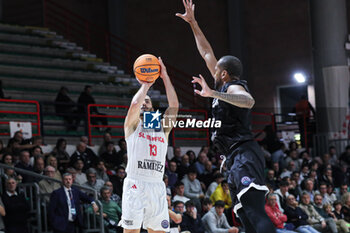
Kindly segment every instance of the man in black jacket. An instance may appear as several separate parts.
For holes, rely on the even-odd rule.
[[[4,216],[5,230],[6,233],[16,233],[20,232],[23,233],[27,233],[27,224],[29,216],[30,207],[25,198],[24,194],[16,192],[17,184],[16,180],[12,178],[6,179],[6,190],[2,196],[2,200],[6,211],[6,215]]]
[[[293,195],[289,195],[287,198],[287,205],[283,213],[287,215],[287,223],[291,223],[296,228],[294,229],[298,232],[302,232],[319,233],[319,232],[309,225],[307,221],[308,217],[308,216],[299,206],[298,208],[298,203]]]
[[[188,231],[192,233],[204,233],[204,230],[201,223],[201,218],[196,209],[195,208],[195,204],[191,201],[187,201],[185,204],[186,208],[186,212],[184,213],[182,217],[182,221],[180,225],[181,229],[181,231]]]

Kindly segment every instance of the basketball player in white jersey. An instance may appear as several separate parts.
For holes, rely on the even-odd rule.
[[[127,176],[124,182],[122,202],[122,217],[119,225],[124,228],[124,233],[139,233],[141,225],[151,233],[155,233],[169,231],[169,219],[168,206],[166,198],[166,188],[164,182],[162,181],[165,167],[166,156],[168,145],[168,137],[172,128],[161,125],[161,130],[149,129],[143,127],[143,112],[153,111],[152,102],[147,93],[149,89],[153,84],[140,81],[141,87],[133,98],[125,120],[124,127],[125,136],[127,144],[128,160],[126,170]],[[167,122],[171,121],[175,122],[179,106],[178,99],[174,88],[171,82],[161,58],[158,59],[161,66],[160,78],[162,78],[165,88],[169,106],[165,112],[164,119]]]

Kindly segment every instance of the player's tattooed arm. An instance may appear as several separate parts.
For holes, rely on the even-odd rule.
[[[198,84],[201,86],[202,90],[194,89],[195,93],[200,95],[204,97],[208,97],[217,98],[230,104],[243,108],[247,108],[251,109],[255,103],[254,99],[253,98],[242,86],[238,85],[233,85],[229,86],[227,92],[225,93],[215,91],[211,89],[210,89],[202,75],[199,75],[199,77],[193,77],[192,83]]]
[[[212,97],[226,102],[235,106],[243,108],[247,108],[251,109],[255,103],[254,99],[248,94],[248,95],[245,93],[239,93],[235,94],[218,92],[219,91],[213,91]]]

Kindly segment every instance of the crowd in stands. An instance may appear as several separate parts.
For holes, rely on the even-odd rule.
[[[333,233],[350,232],[350,198],[349,185],[350,145],[341,154],[333,147],[329,147],[329,152],[319,156],[313,157],[306,151],[299,148],[297,143],[292,142],[287,145],[279,142],[272,150],[263,140],[261,144],[266,161],[266,184],[270,190],[266,198],[266,212],[279,232],[299,232],[303,233],[328,232]],[[106,231],[111,232],[121,232],[117,225],[120,219],[122,204],[123,182],[126,175],[125,168],[127,161],[127,151],[125,139],[120,139],[118,143],[120,149],[116,150],[116,145],[109,132],[105,133],[103,144],[99,146],[98,154],[88,147],[86,137],[81,137],[74,153],[70,156],[66,151],[67,141],[61,138],[57,140],[56,147],[49,153],[43,153],[41,147],[43,141],[41,137],[35,137],[30,140],[24,140],[21,132],[16,132],[13,138],[9,138],[7,147],[0,140],[0,154],[1,162],[12,167],[16,167],[62,181],[62,175],[68,173],[72,175],[74,184],[95,190],[99,195],[105,219]],[[244,232],[244,228],[233,211],[227,180],[227,169],[224,165],[222,172],[218,171],[223,160],[211,147],[203,146],[197,156],[193,151],[182,151],[180,147],[173,147],[173,157],[167,160],[164,181],[167,188],[171,221],[171,232],[211,233],[226,232]],[[16,172],[12,168],[1,169],[3,192],[0,201],[0,230],[7,229],[14,227],[25,226],[28,219],[28,204],[23,196],[16,188],[18,183],[37,182],[46,202],[50,202],[50,194],[62,186],[59,183]]]

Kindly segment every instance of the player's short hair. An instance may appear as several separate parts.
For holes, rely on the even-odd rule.
[[[194,208],[195,205],[193,201],[191,200],[187,201],[185,204],[186,208],[190,206],[193,206]]]
[[[94,168],[90,168],[86,171],[86,175],[93,174],[95,174],[96,176],[97,172]]]
[[[111,192],[111,189],[107,186],[103,186],[100,190],[100,192],[101,196],[103,192],[107,190]]]
[[[289,186],[289,182],[285,180],[283,180],[279,183],[279,187],[284,187]]]
[[[212,204],[211,200],[208,198],[204,198],[202,204],[203,205],[205,205]]]
[[[180,181],[179,181],[175,183],[175,188],[182,186],[184,186],[184,183]]]
[[[177,205],[182,204],[184,205],[184,202],[177,200],[179,201],[175,201],[173,204],[173,205],[175,209]]]
[[[221,200],[219,200],[215,202],[214,206],[217,207],[225,207],[225,202]]]
[[[243,69],[241,61],[236,57],[231,55],[229,55],[221,57],[218,63],[218,64],[222,69],[227,71],[230,76],[234,76],[240,78],[242,74]]]

